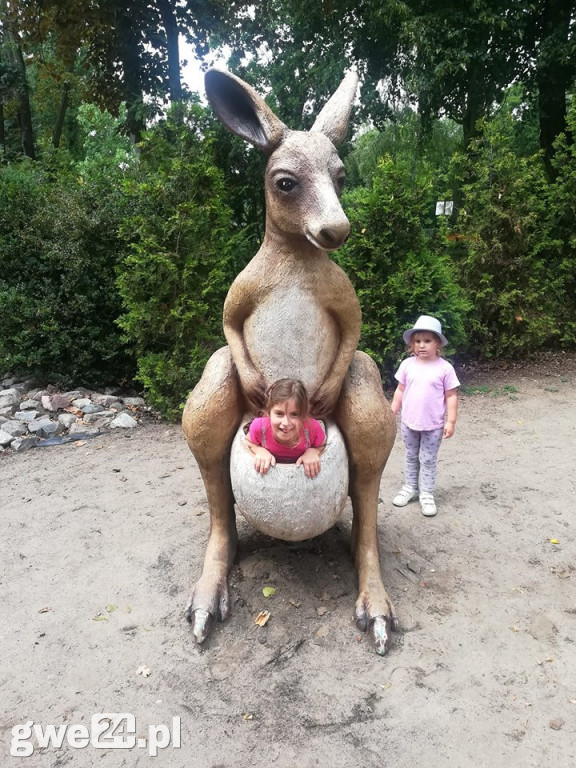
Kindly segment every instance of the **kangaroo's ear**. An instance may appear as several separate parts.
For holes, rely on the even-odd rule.
[[[281,142],[288,129],[274,114],[265,102],[253,88],[233,74],[215,69],[209,69],[205,75],[205,87],[208,100],[217,117],[228,129],[264,152],[271,153]]]
[[[335,146],[339,146],[345,137],[348,128],[348,124],[358,85],[358,76],[355,71],[351,71],[346,76],[336,91],[322,109],[310,131],[323,133],[330,139]]]

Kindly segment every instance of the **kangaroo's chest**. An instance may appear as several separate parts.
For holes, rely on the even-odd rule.
[[[278,286],[263,295],[245,324],[244,333],[245,344],[254,363],[268,381],[283,377],[300,378],[307,387],[312,389],[323,381],[332,364],[339,346],[340,332],[337,323],[328,308],[324,306],[308,286],[296,283]]]

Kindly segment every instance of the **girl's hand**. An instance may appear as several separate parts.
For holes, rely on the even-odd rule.
[[[309,447],[298,459],[296,463],[297,466],[303,465],[306,477],[313,479],[320,473],[320,452],[317,448]]]
[[[268,472],[269,468],[276,465],[276,459],[269,451],[261,446],[255,446],[251,449],[255,455],[254,465],[255,469],[259,474],[264,475]]]
[[[455,426],[454,422],[446,422],[444,429],[444,438],[449,438],[453,436],[455,430]]]

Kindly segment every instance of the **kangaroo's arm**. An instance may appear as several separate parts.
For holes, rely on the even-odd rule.
[[[241,389],[249,401],[258,409],[264,406],[266,383],[255,366],[246,344],[244,333],[244,323],[253,311],[256,299],[251,280],[242,280],[240,275],[231,286],[224,305],[223,316],[223,329],[240,381]]]
[[[325,288],[322,292],[321,299],[328,312],[334,317],[340,333],[340,339],[337,353],[327,375],[316,391],[312,393],[311,404],[313,414],[317,418],[327,415],[332,412],[339,396],[342,384],[356,351],[360,335],[362,318],[360,306],[354,289],[348,278],[338,266],[330,262],[332,268],[322,283]]]

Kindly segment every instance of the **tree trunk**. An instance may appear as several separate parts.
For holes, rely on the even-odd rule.
[[[542,25],[541,42],[536,71],[538,90],[538,101],[540,136],[540,146],[544,154],[544,163],[548,177],[552,182],[558,174],[553,164],[554,152],[553,143],[559,134],[566,131],[566,95],[574,70],[574,63],[568,52],[572,6],[564,0],[545,0],[541,20]],[[568,140],[573,140],[569,135]]]
[[[129,135],[133,143],[139,143],[146,128],[144,116],[144,106],[141,81],[141,63],[140,59],[138,30],[134,26],[128,13],[118,13],[116,31],[119,57],[122,63],[123,75],[123,90],[127,111],[127,126]]]
[[[64,122],[68,105],[70,87],[70,83],[64,83],[62,91],[62,94],[60,103],[53,132],[52,143],[55,149],[59,148]]]
[[[172,102],[181,101],[182,97],[181,76],[179,54],[179,33],[177,21],[174,13],[173,4],[168,0],[157,0],[157,4],[162,20],[166,34],[169,84],[169,94]]]
[[[3,158],[6,159],[7,150],[6,145],[5,125],[4,118],[4,107],[2,102],[0,100],[0,146]]]
[[[17,99],[19,107],[19,123],[21,134],[21,139],[23,154],[35,160],[34,130],[33,132],[32,114],[26,68],[22,51],[15,34],[5,23],[4,30],[5,37],[8,43],[8,49],[12,58],[15,67],[19,75],[19,80],[17,90]]]

